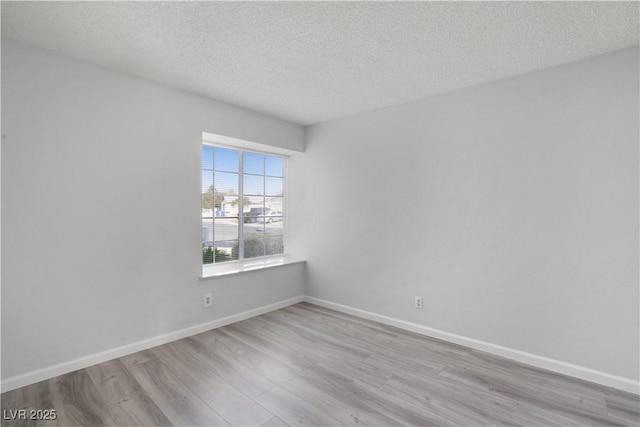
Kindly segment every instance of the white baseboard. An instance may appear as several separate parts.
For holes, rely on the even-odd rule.
[[[229,316],[162,335],[143,340],[94,354],[82,357],[55,365],[5,379],[0,383],[0,389],[4,392],[28,385],[100,363],[170,342],[253,317],[298,303],[304,300],[303,295],[292,298]]]
[[[397,319],[313,297],[305,296],[304,301],[320,306],[399,328],[427,336],[479,350],[547,370],[589,381],[635,394],[640,394],[640,382],[573,364],[521,351],[447,332],[410,322]]]

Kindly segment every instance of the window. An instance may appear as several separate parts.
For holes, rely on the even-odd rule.
[[[284,204],[285,200],[284,189],[285,158],[278,155],[233,148],[204,143],[202,147],[202,248],[203,264],[216,264],[239,260],[284,254]]]

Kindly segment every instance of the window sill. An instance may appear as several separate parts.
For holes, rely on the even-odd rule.
[[[262,258],[262,259],[231,262],[215,265],[207,265],[203,266],[200,280],[213,279],[253,271],[299,263],[304,263],[305,260],[296,259],[286,256],[278,256],[276,257]]]

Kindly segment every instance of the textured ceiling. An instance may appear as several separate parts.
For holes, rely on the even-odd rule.
[[[20,41],[301,124],[310,124],[425,97],[577,60],[638,44],[639,4],[635,2],[6,2],[2,1],[2,35]]]

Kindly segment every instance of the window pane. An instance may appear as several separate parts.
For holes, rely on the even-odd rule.
[[[217,245],[203,245],[203,264],[219,263],[238,259],[237,246],[238,248],[238,241],[219,242]]]
[[[265,182],[266,196],[283,196],[283,178],[265,177]]]
[[[209,245],[209,246],[213,245],[213,218],[202,218],[202,241],[203,245]]]
[[[202,194],[206,192],[212,187],[213,183],[213,172],[203,170],[202,173],[202,188],[201,186]]]
[[[260,236],[256,234],[251,236],[246,236],[244,242],[244,258],[250,258],[262,256],[265,254],[264,239]]]
[[[214,218],[214,244],[217,245],[221,242],[226,241],[238,240],[238,229],[239,231],[238,222],[236,219],[226,218]]]
[[[222,203],[222,209],[217,212],[215,216],[222,218],[227,218],[232,219],[237,221],[238,217],[238,196],[234,196],[224,195],[224,199]]]
[[[244,195],[264,195],[264,176],[249,175],[245,174],[243,178]]]
[[[214,151],[215,169],[219,171],[239,172],[239,151],[225,148],[215,147]]]
[[[243,169],[244,173],[248,173],[252,174],[263,175],[264,171],[265,156],[260,154],[255,153],[245,152],[243,158]]]
[[[204,245],[203,243],[202,252],[202,260],[203,264],[209,264],[213,263],[214,259],[214,251],[212,247],[213,246]]]
[[[222,194],[237,195],[239,191],[239,174],[233,173],[221,172],[215,171],[215,189]]]
[[[233,250],[238,244],[238,240],[235,241],[223,242],[218,246],[214,248],[215,263],[236,260],[238,259],[238,253],[236,249],[235,254]]]
[[[212,170],[213,168],[213,147],[207,145],[203,145],[202,148],[202,169]]]
[[[265,217],[265,235],[267,236],[283,235],[283,223],[282,216],[271,216],[270,214]]]
[[[265,175],[277,177],[283,177],[284,167],[284,159],[279,157],[265,156],[265,167],[266,165]]]
[[[265,201],[266,207],[267,207],[269,211],[277,211],[281,213],[273,215],[282,215],[283,207],[283,197],[267,197]]]
[[[278,237],[265,238],[265,255],[270,255],[283,254],[284,252],[283,247],[284,249],[283,239],[282,235]]]
[[[257,222],[257,218],[263,217],[265,212],[264,201],[264,197],[252,196],[244,196],[243,199],[244,206],[243,208],[244,210],[243,215],[245,223],[253,223]]]
[[[264,223],[260,221],[257,221],[253,223],[248,223],[244,225],[243,230],[243,237],[245,238],[258,237],[262,238],[264,235]]]
[[[213,188],[213,172],[207,171],[203,171],[202,174],[203,175],[202,180],[202,215],[208,217],[214,217],[214,194],[212,190]]]
[[[203,194],[202,197],[202,208],[201,212],[202,214],[202,218],[213,218],[215,214],[214,210],[211,208],[207,208],[205,207],[205,203],[209,204],[209,206],[211,202],[211,198],[208,194]]]

